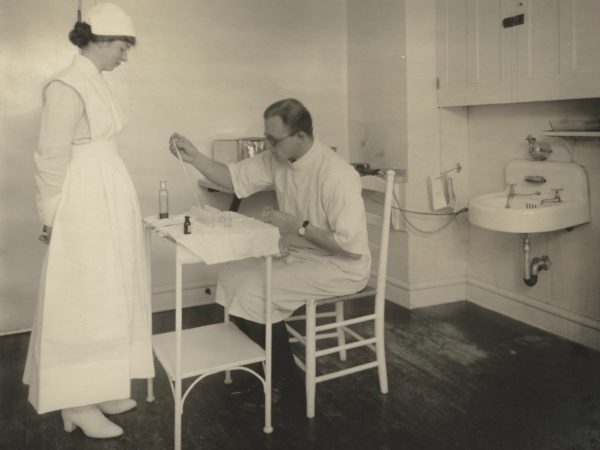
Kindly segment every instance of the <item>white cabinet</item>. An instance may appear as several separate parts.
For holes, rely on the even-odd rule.
[[[438,84],[438,105],[443,106],[495,103],[507,103],[511,101],[510,44],[510,35],[502,27],[502,19],[510,15],[512,0],[436,0],[436,51]]]
[[[521,8],[525,16],[524,26],[513,27],[517,35],[518,47],[517,75],[513,88],[514,101],[528,101],[596,97],[600,97],[600,0],[526,0]]]
[[[438,105],[444,106],[471,105],[596,97],[600,96],[600,0],[436,0],[436,30],[438,93]],[[505,27],[502,22],[511,17],[521,17],[523,23]]]

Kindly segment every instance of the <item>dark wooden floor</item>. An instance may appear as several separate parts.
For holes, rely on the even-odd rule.
[[[392,304],[387,307],[387,348],[390,391],[388,395],[379,394],[376,370],[320,384],[317,389],[316,418],[305,419],[303,403],[275,409],[273,417],[274,432],[269,436],[262,432],[262,415],[243,412],[220,376],[209,378],[195,388],[188,399],[183,420],[183,449],[504,449],[509,450],[600,449],[600,353],[588,349],[465,302],[409,311]],[[173,401],[164,373],[157,364],[156,401],[151,404],[145,402],[145,382],[135,381],[132,395],[140,402],[136,410],[113,418],[125,429],[125,436],[107,441],[89,440],[78,430],[71,434],[64,432],[59,412],[38,416],[27,402],[27,390],[21,380],[29,334],[0,337],[0,449],[172,449]],[[210,305],[185,310],[185,327],[222,319],[219,307]],[[154,316],[155,333],[173,329],[172,313],[161,313]],[[337,366],[339,362],[332,358],[326,365]],[[363,305],[351,305],[350,310],[360,310]]]

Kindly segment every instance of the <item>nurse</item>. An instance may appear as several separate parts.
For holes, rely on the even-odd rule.
[[[71,42],[81,49],[69,67],[53,77],[43,90],[44,103],[38,149],[34,155],[38,206],[43,226],[41,240],[49,245],[42,269],[39,297],[23,380],[29,387],[29,400],[39,414],[61,409],[65,432],[71,432],[78,427],[90,438],[111,438],[121,435],[124,430],[104,416],[126,412],[137,405],[130,397],[131,378],[153,378],[154,372],[151,344],[150,296],[141,217],[135,187],[117,150],[116,139],[125,125],[123,116],[102,74],[127,61],[127,52],[137,42],[131,20],[118,6],[102,2],[90,10],[84,21],[78,21],[69,35]]]
[[[240,199],[262,190],[275,190],[279,210],[268,210],[262,219],[278,227],[285,247],[282,253],[288,255],[274,261],[272,271],[273,323],[273,402],[277,401],[279,393],[299,391],[302,387],[289,345],[284,320],[308,300],[353,293],[366,286],[369,276],[371,256],[369,251],[366,219],[359,175],[353,167],[330,148],[313,136],[312,118],[305,106],[296,99],[283,99],[269,106],[263,113],[266,146],[268,150],[248,159],[226,166],[208,158],[198,151],[188,139],[177,133],[170,138],[170,150],[175,156],[179,150],[183,159],[191,164],[214,183],[234,190]],[[226,307],[236,325],[259,344],[264,344],[265,302],[264,261],[248,259],[228,264],[219,274],[216,301]]]

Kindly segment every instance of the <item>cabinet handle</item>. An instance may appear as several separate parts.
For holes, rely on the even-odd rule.
[[[502,24],[504,28],[508,28],[524,24],[524,14],[519,14],[519,15],[508,17],[503,19]]]

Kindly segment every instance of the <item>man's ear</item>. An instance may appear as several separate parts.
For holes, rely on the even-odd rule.
[[[295,134],[303,141],[307,138],[307,134],[303,131],[299,131]]]

